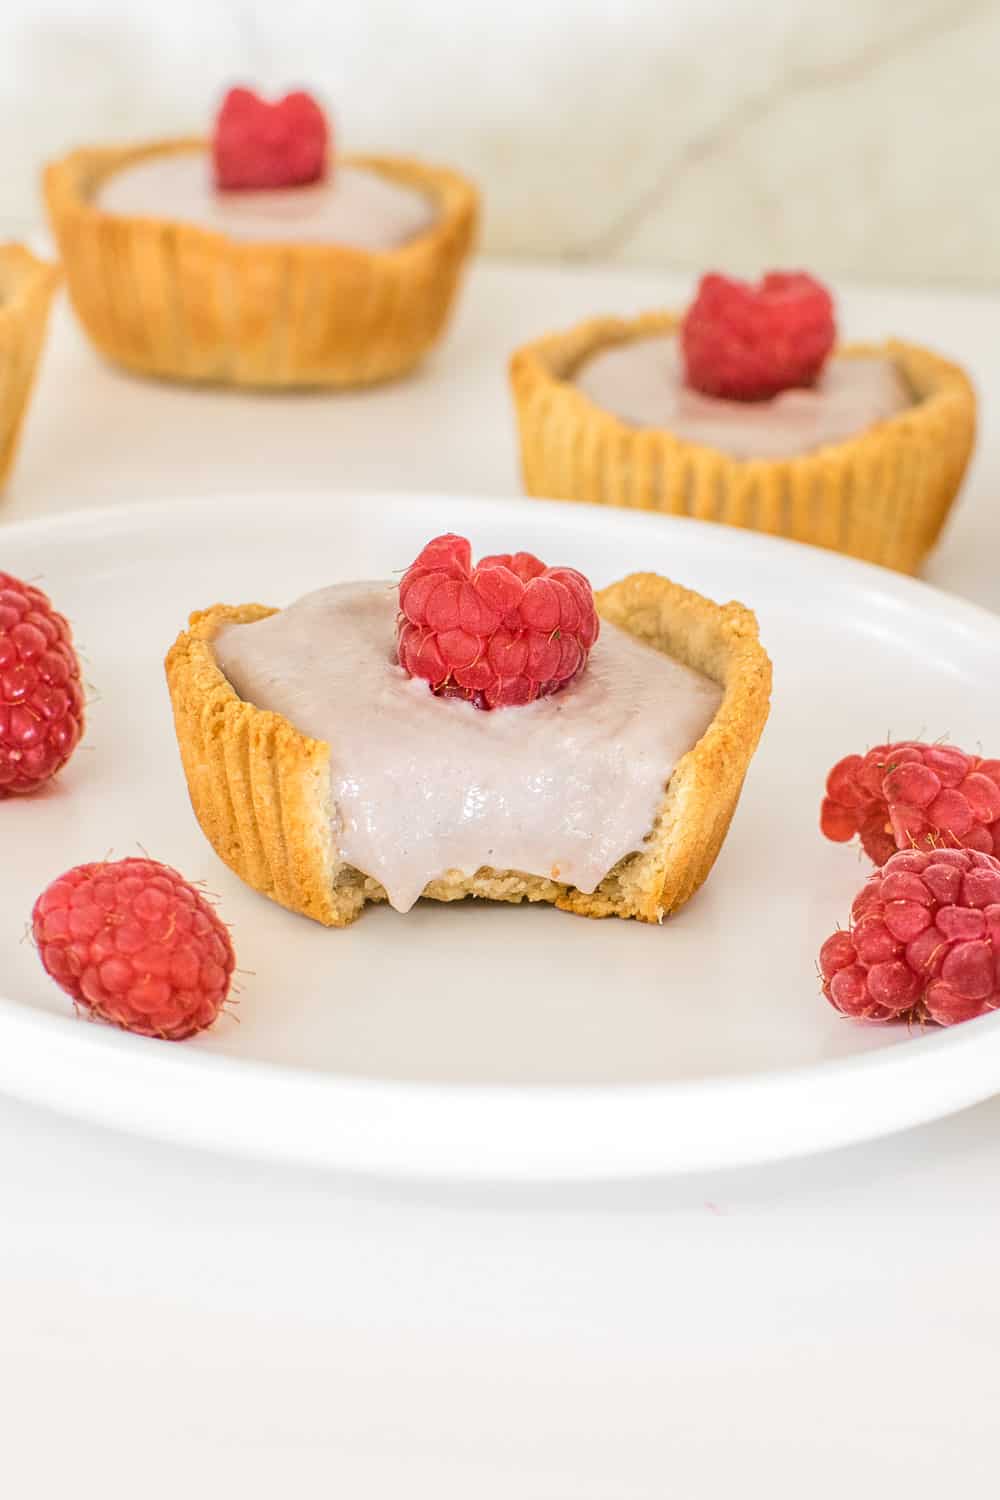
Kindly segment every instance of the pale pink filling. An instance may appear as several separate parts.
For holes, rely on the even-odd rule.
[[[848,438],[912,405],[912,398],[894,361],[887,357],[831,357],[814,388],[786,391],[767,401],[733,402],[704,395],[686,386],[682,361],[676,338],[662,335],[626,341],[602,350],[586,361],[573,375],[574,384],[596,404],[634,426],[664,429],[687,441],[712,448],[739,459],[793,457]]]
[[[409,910],[429,881],[455,870],[470,876],[483,865],[551,878],[591,892],[622,857],[639,848],[653,827],[667,782],[679,758],[699,740],[717,711],[722,692],[719,686],[606,622],[583,674],[564,691],[526,706],[483,712],[464,702],[433,696],[424,680],[410,678],[393,662],[397,589],[388,582],[340,584],[314,593],[261,622],[224,629],[215,643],[217,661],[239,695],[261,708],[279,712],[300,730],[331,745],[335,841],[339,858],[380,882],[397,910]]]
[[[386,249],[403,244],[426,230],[436,217],[432,199],[373,171],[338,164],[327,180],[309,185],[262,191],[218,191],[212,180],[209,153],[196,151],[152,156],[116,171],[101,184],[97,197],[98,206],[108,213],[130,216],[165,218],[196,225],[244,241],[288,240],[335,243],[371,250]]]

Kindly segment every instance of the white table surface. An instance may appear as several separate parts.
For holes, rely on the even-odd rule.
[[[580,1500],[861,1495],[995,1495],[997,1487],[1000,1314],[1000,1099],[940,1123],[865,1147],[776,1167],[605,1189],[479,1190],[351,1181],[190,1153],[108,1133],[0,1099],[0,1474],[17,1500],[74,1492],[107,1496],[412,1496]],[[173,494],[330,488],[445,488],[476,495],[518,488],[504,356],[523,337],[598,311],[626,312],[681,296],[676,280],[632,272],[481,265],[472,275],[451,339],[414,381],[357,396],[260,397],[183,390],[132,380],[101,365],[59,305],[17,470],[0,507],[0,521]],[[842,297],[842,324],[856,337],[895,333],[935,345],[969,365],[985,399],[979,454],[956,517],[927,575],[940,586],[1000,608],[1000,310],[994,299],[866,290]]]

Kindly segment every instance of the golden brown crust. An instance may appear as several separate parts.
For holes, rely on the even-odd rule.
[[[755,616],[739,604],[718,605],[653,574],[635,574],[596,595],[600,615],[718,682],[724,689],[721,706],[701,741],[680,760],[669,781],[654,828],[642,849],[622,859],[591,895],[551,879],[484,867],[470,876],[455,870],[426,886],[423,896],[444,902],[470,895],[515,902],[540,900],[588,917],[624,916],[655,923],[684,903],[706,879],[722,845],[768,713],[772,665],[759,642]],[[332,926],[348,925],[367,902],[387,899],[381,885],[351,867],[336,863],[328,745],[298,733],[285,719],[241,701],[216,664],[211,641],[225,624],[251,622],[275,612],[261,605],[220,606],[195,614],[167,656],[166,669],[179,745],[193,808],[201,827],[221,858],[248,884],[286,906]]]
[[[351,156],[344,160],[421,190],[434,199],[440,211],[431,227],[400,248],[378,252],[331,244],[237,242],[219,233],[176,221],[108,214],[92,201],[99,183],[115,170],[149,156],[206,149],[202,138],[185,138],[134,146],[79,149],[45,168],[44,187],[51,225],[59,243],[73,306],[95,345],[107,356],[139,372],[183,380],[272,387],[359,386],[394,378],[417,364],[444,328],[478,224],[478,196],[473,186],[456,172],[390,156]]]
[[[6,480],[14,460],[45,336],[52,297],[61,276],[58,267],[35,256],[20,244],[0,244],[0,369],[3,373],[0,382],[0,486]]]
[[[912,407],[850,439],[789,460],[735,460],[715,450],[685,441],[664,430],[633,427],[596,405],[569,380],[581,362],[601,348],[638,337],[675,332],[679,319],[670,313],[648,313],[632,320],[598,318],[526,345],[511,357],[510,376],[519,429],[524,487],[530,495],[663,511],[745,527],[836,550],[906,572],[915,572],[936,541],[962,480],[975,439],[976,399],[972,384],[961,368],[918,346],[893,340],[884,345],[848,345],[839,352],[848,356],[881,353],[893,357],[917,399]]]

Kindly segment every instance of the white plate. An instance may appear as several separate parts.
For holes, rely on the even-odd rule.
[[[1000,1088],[1000,1014],[945,1032],[866,1027],[840,1019],[819,995],[814,960],[822,939],[844,918],[865,870],[855,850],[826,844],[816,828],[824,772],[836,758],[886,736],[949,735],[959,745],[1000,747],[1000,703],[980,685],[996,678],[1000,620],[908,580],[823,553],[717,527],[581,506],[409,496],[274,498],[164,505],[77,515],[0,532],[0,567],[41,582],[73,620],[95,695],[86,742],[55,788],[41,797],[0,803],[0,1088],[91,1119],[188,1143],[366,1171],[513,1178],[598,1178],[734,1165],[845,1144],[921,1122],[978,1101]],[[221,600],[283,603],[326,581],[398,571],[430,536],[451,529],[469,533],[477,553],[524,548],[585,570],[597,586],[637,568],[658,570],[722,600],[736,595],[755,608],[775,664],[775,708],[716,872],[701,894],[663,927],[581,920],[548,908],[423,904],[406,917],[378,907],[345,932],[327,931],[254,895],[223,867],[203,839],[187,806],[160,660],[190,609]],[[146,1041],[76,1019],[67,998],[47,980],[24,933],[34,894],[67,866],[140,847],[210,885],[234,931],[243,976],[238,1018],[183,1046]]]

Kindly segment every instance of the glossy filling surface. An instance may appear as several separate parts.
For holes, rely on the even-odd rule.
[[[328,178],[315,184],[263,191],[245,190],[218,191],[213,182],[208,151],[177,151],[149,157],[115,171],[98,187],[96,205],[107,213],[182,221],[244,241],[299,241],[336,243],[369,250],[388,249],[404,244],[429,228],[437,213],[432,199],[377,172],[338,164]]]
[[[599,406],[635,426],[665,429],[684,440],[715,449],[737,459],[790,457],[851,437],[912,405],[912,398],[894,361],[886,356],[830,357],[815,387],[785,391],[764,402],[735,402],[704,395],[685,386],[683,363],[677,339],[670,334],[625,341],[596,353],[574,372],[573,383]]]
[[[408,911],[429,881],[456,870],[470,876],[483,866],[546,877],[592,892],[620,858],[640,848],[652,829],[673,767],[709,726],[723,697],[720,686],[605,621],[585,672],[566,690],[523,707],[481,711],[462,701],[435,697],[424,680],[408,678],[393,659],[397,589],[393,582],[339,584],[316,592],[263,621],[224,628],[214,642],[215,659],[241,699],[281,714],[303,733],[330,744],[335,845],[339,859],[382,883],[394,908]]]

